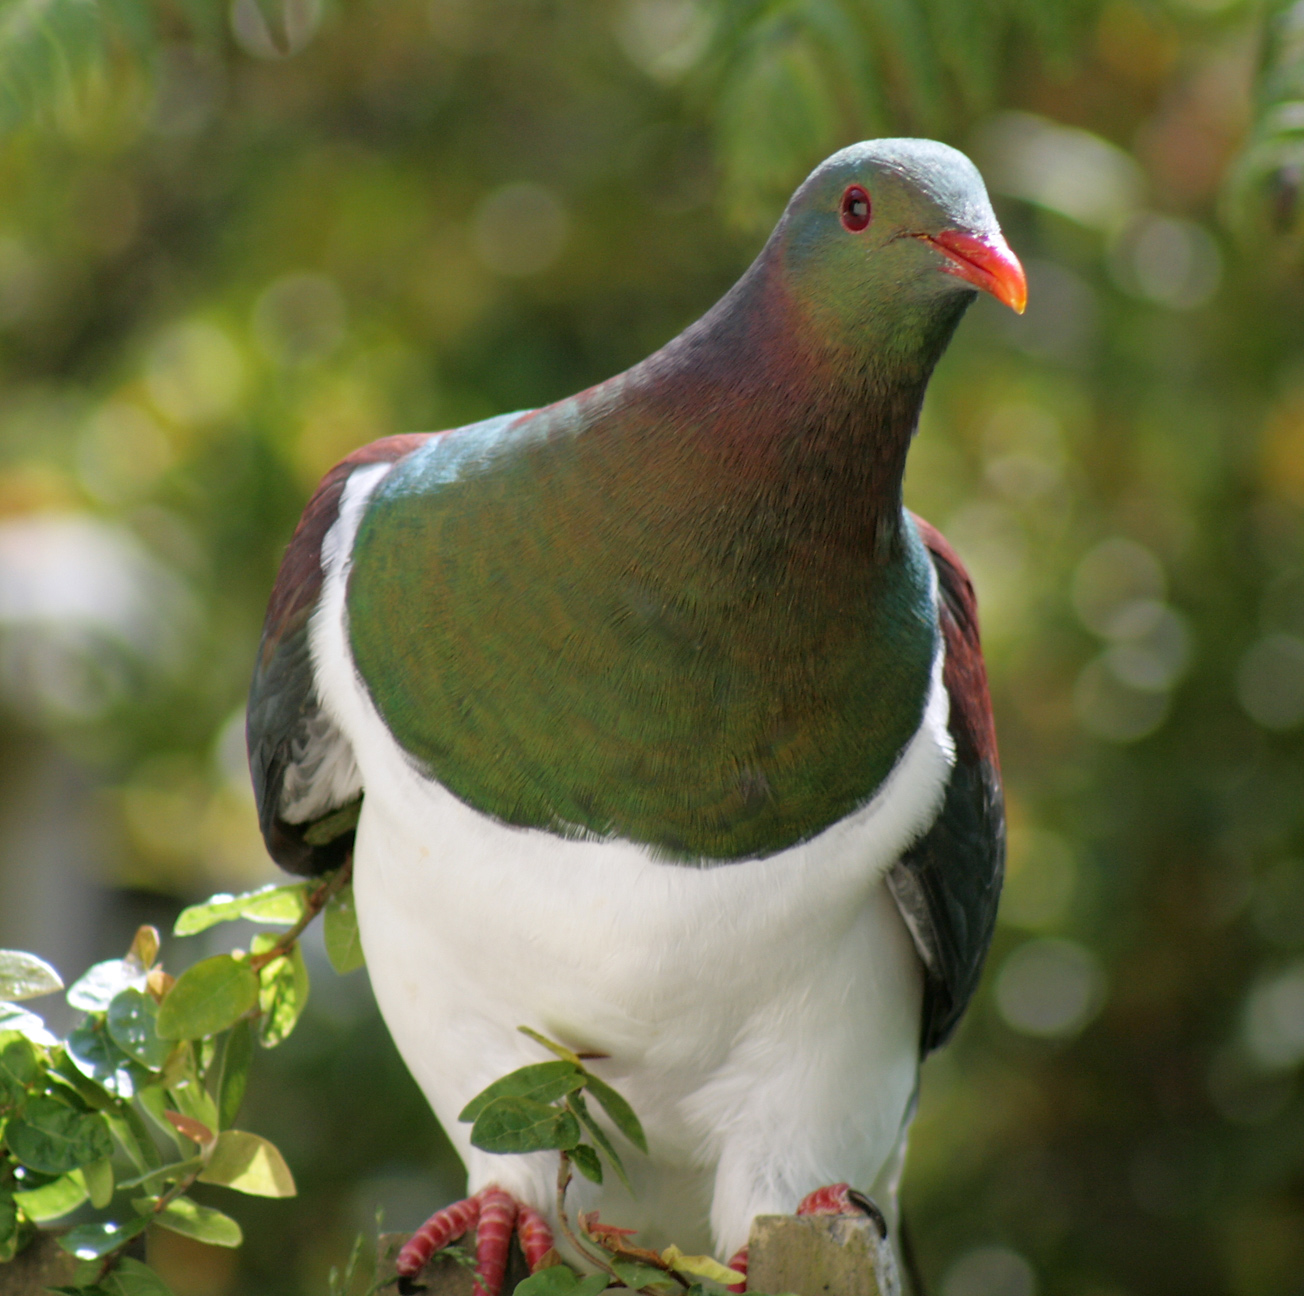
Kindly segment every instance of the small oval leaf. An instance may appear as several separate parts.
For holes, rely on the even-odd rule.
[[[101,1257],[143,1231],[149,1223],[148,1217],[139,1217],[122,1223],[113,1222],[79,1225],[57,1239],[59,1246],[83,1260],[96,1259]]]
[[[253,1195],[276,1197],[294,1196],[297,1192],[292,1175],[279,1150],[267,1140],[246,1131],[227,1130],[219,1134],[213,1154],[199,1179],[204,1182],[222,1185]]]
[[[364,966],[365,960],[361,944],[352,885],[348,883],[328,901],[325,911],[323,933],[326,951],[336,974],[345,975]]]
[[[242,1245],[242,1232],[238,1223],[221,1211],[201,1205],[183,1195],[171,1202],[165,1209],[154,1216],[154,1222],[174,1232],[213,1245],[232,1248]]]
[[[46,961],[33,954],[22,951],[0,950],[0,1000],[18,1001],[42,996],[63,989],[63,983],[57,971]]]
[[[581,1140],[579,1124],[570,1112],[529,1098],[515,1097],[501,1097],[493,1100],[479,1113],[471,1132],[471,1141],[474,1146],[491,1153],[526,1153],[544,1150],[572,1150]]]
[[[584,1071],[572,1063],[559,1061],[531,1065],[514,1071],[491,1084],[468,1103],[458,1117],[461,1122],[473,1122],[489,1103],[500,1097],[521,1097],[544,1103],[552,1102],[582,1087],[586,1078]]]
[[[201,961],[184,972],[168,993],[160,1007],[156,1025],[157,1035],[168,1040],[197,1039],[224,1031],[258,1004],[259,977],[247,964],[227,955],[219,955]]]
[[[13,1193],[13,1199],[29,1219],[38,1224],[44,1224],[60,1218],[80,1206],[88,1197],[88,1190],[82,1175],[75,1171],[64,1175],[40,1187]]]
[[[159,1070],[167,1060],[173,1046],[172,1042],[158,1037],[156,1025],[159,1009],[152,996],[135,988],[129,988],[120,992],[109,1005],[106,1022],[109,1035],[122,1051],[150,1070]]]
[[[589,1071],[586,1077],[585,1087],[589,1093],[602,1107],[618,1130],[636,1147],[646,1155],[648,1149],[646,1138],[640,1122],[627,1101],[617,1091]]]
[[[79,1112],[51,1098],[39,1096],[30,1099],[20,1115],[10,1119],[5,1128],[5,1141],[16,1159],[29,1168],[48,1174],[59,1175],[112,1155],[112,1140],[108,1127],[98,1113]]]
[[[219,894],[200,904],[188,907],[178,916],[173,930],[175,935],[182,936],[199,933],[214,925],[243,918],[272,925],[291,926],[301,918],[306,908],[307,883],[271,885],[255,891],[238,895]]]

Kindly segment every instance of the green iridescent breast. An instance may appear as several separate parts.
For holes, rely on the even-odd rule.
[[[814,835],[870,799],[920,724],[938,641],[929,559],[909,518],[904,518],[894,561],[858,572],[795,569],[790,545],[731,544],[728,511],[703,507],[703,484],[658,462],[653,440],[577,431],[564,415],[495,420],[430,443],[395,467],[370,501],[357,536],[347,596],[351,645],[357,667],[394,739],[431,775],[469,805],[512,825],[625,838],[682,860],[731,860],[767,855]]]

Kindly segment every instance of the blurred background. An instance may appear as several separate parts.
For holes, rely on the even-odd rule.
[[[138,922],[168,927],[181,903],[274,878],[257,836],[243,750],[243,700],[266,598],[283,547],[318,476],[350,447],[393,432],[450,426],[564,396],[639,360],[709,306],[750,261],[793,186],[829,151],[872,134],[933,134],[972,152],[1031,280],[1026,317],[979,301],[937,373],[908,471],[907,498],[957,545],[977,583],[1010,806],[1008,889],[984,984],[953,1045],[928,1063],[904,1196],[934,1296],[1300,1296],[1304,1291],[1304,643],[1304,7],[1215,0],[238,0],[4,0],[0,29],[0,944],[42,953],[71,981],[92,961],[121,954]],[[154,1258],[180,1296],[326,1296],[326,1273],[382,1204],[388,1227],[411,1227],[460,1188],[460,1171],[379,1024],[363,972],[337,979],[319,954],[306,1020],[285,1046],[258,1059],[245,1123],[282,1146],[302,1187],[296,1201],[232,1203],[249,1243],[233,1254],[164,1234]],[[173,970],[240,938],[221,930],[166,947]],[[58,1028],[68,1010],[38,1002]]]

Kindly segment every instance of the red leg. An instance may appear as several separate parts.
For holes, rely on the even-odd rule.
[[[874,1221],[882,1238],[886,1238],[888,1233],[886,1220],[877,1206],[867,1195],[845,1183],[823,1186],[808,1194],[799,1205],[797,1215],[830,1215],[861,1214],[869,1217]]]
[[[523,1252],[532,1272],[556,1260],[551,1228],[538,1212],[492,1184],[474,1196],[440,1210],[426,1222],[400,1251],[396,1264],[400,1292],[416,1291],[413,1281],[436,1251],[476,1228],[477,1290],[478,1296],[499,1296],[505,1276],[513,1228],[520,1238]]]
[[[726,1290],[737,1293],[741,1293],[747,1291],[748,1255],[748,1247],[744,1246],[737,1251],[728,1263],[728,1268],[742,1273],[744,1277],[742,1281],[729,1286]]]

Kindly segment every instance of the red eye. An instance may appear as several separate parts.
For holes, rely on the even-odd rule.
[[[841,204],[841,220],[844,227],[851,232],[861,232],[869,225],[871,218],[871,202],[868,194],[861,186],[853,185],[848,187],[843,196]]]

